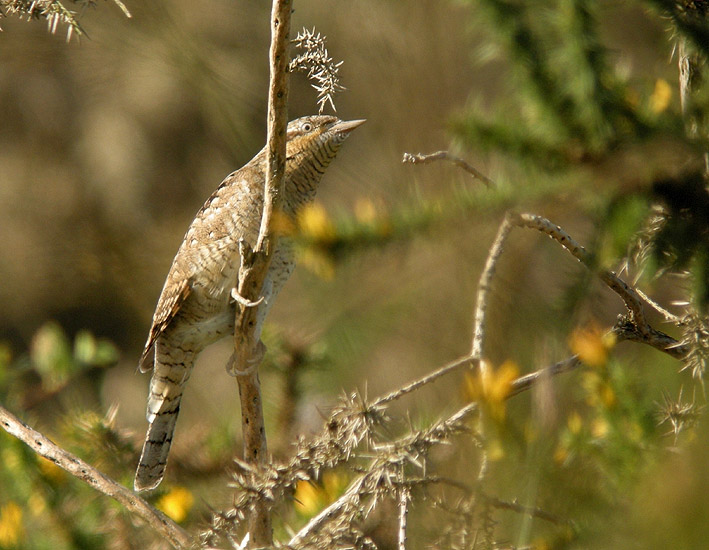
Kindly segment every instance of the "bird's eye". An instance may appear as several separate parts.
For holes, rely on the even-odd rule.
[[[310,132],[313,128],[312,124],[309,123],[305,123],[302,128],[306,132]]]

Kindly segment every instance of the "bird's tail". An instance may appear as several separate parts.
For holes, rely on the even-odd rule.
[[[184,385],[191,374],[194,358],[193,354],[184,353],[178,349],[167,350],[169,353],[160,353],[163,346],[159,340],[156,346],[157,352],[153,376],[151,380],[147,411],[149,426],[134,481],[135,491],[144,491],[156,488],[163,479],[179,411]]]

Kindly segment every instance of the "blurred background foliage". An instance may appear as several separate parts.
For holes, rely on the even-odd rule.
[[[702,60],[708,48],[705,2],[638,1],[444,0],[329,2],[298,0],[293,17],[293,31],[306,26],[327,35],[330,55],[345,61],[340,72],[347,91],[334,98],[341,118],[368,118],[329,169],[315,205],[300,220],[301,265],[276,303],[265,339],[269,349],[262,375],[271,452],[283,457],[295,436],[316,430],[341,389],[358,388],[376,396],[469,351],[476,280],[506,208],[546,215],[595,253],[598,264],[625,272],[659,303],[692,302],[699,347],[708,294],[709,257],[705,160],[709,88],[697,79],[684,117],[679,101],[677,49],[680,42]],[[6,0],[0,25],[0,400],[23,419],[123,483],[130,484],[142,436],[148,380],[135,369],[164,276],[192,216],[224,176],[250,159],[265,142],[269,5],[265,2],[159,0],[125,4],[133,18],[126,18],[120,3],[76,3],[83,35],[66,43],[66,24],[49,34],[44,23],[14,18]],[[487,493],[546,510],[572,524],[548,522],[500,508],[494,515],[495,540],[516,548],[703,548],[709,532],[709,461],[702,358],[690,369],[652,349],[625,342],[587,366],[513,400],[494,415]],[[623,304],[550,240],[519,231],[503,253],[491,305],[485,355],[504,372],[527,372],[599,344],[583,327],[611,327]],[[0,436],[0,548],[132,548],[165,547],[120,507],[67,475],[3,432]],[[222,369],[230,350],[228,340],[203,352],[186,393],[168,476],[150,500],[192,530],[232,498],[223,473],[240,447],[236,386]],[[459,524],[482,520],[418,505],[409,520],[411,547],[466,547]],[[418,426],[472,397],[465,378],[453,377],[396,406]],[[343,490],[347,473],[337,472],[296,490],[298,504],[282,512],[282,525],[299,526]],[[489,190],[452,164],[402,165],[402,154],[444,149],[459,154],[497,183]],[[303,74],[292,77],[290,118],[316,112],[316,96]],[[443,450],[434,462],[465,482],[472,483],[469,453]],[[394,548],[396,533],[385,508],[365,528],[381,548]],[[679,339],[682,332],[653,315],[650,320]],[[672,215],[657,221],[656,204]]]

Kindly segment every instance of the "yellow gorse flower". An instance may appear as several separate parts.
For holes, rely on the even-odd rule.
[[[156,507],[165,513],[169,517],[178,523],[185,520],[193,505],[194,499],[193,495],[187,488],[177,486],[173,488],[166,494],[161,497],[156,504]]]
[[[295,507],[297,512],[306,517],[311,517],[318,513],[322,508],[324,503],[323,492],[318,486],[311,482],[302,480],[297,483],[294,497],[295,499]]]
[[[666,80],[662,79],[658,79],[655,84],[654,90],[649,99],[649,104],[650,108],[654,113],[658,114],[666,110],[669,105],[672,95],[672,88]]]
[[[584,328],[580,328],[574,331],[570,337],[569,341],[569,345],[572,351],[586,364],[593,367],[602,367],[606,365],[610,351],[615,344],[615,340],[613,336],[604,334],[602,330],[596,325],[592,324]]]
[[[480,401],[486,405],[493,419],[500,422],[504,421],[505,415],[505,402],[512,389],[512,384],[519,375],[519,368],[515,362],[507,360],[497,369],[493,369],[491,365],[482,362],[479,369],[472,373],[467,373],[465,381],[465,390],[467,398],[473,401]]]
[[[347,479],[345,475],[335,472],[326,472],[322,478],[322,484],[318,484],[308,481],[299,481],[296,487],[294,498],[296,511],[301,515],[309,518],[315,515],[331,502],[338,498],[342,493],[347,483]]]
[[[24,535],[22,521],[23,511],[17,503],[11,501],[0,508],[0,547],[9,547],[17,545]]]
[[[326,210],[320,203],[311,203],[302,208],[298,213],[297,218],[297,223],[300,234],[306,237],[317,241],[326,242],[332,241],[336,235],[335,227]]]

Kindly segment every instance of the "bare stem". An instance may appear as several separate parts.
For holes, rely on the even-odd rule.
[[[511,222],[511,217],[508,213],[501,225],[488,255],[484,269],[479,280],[474,318],[474,325],[471,356],[478,360],[482,360],[484,338],[486,325],[486,315],[492,283],[498,261],[502,252],[507,238],[513,226]]]
[[[140,497],[71,453],[58,446],[46,437],[30,427],[0,405],[0,425],[10,434],[22,441],[38,454],[49,460],[75,477],[85,482],[95,489],[117,501],[130,511],[143,519],[175,548],[180,549],[188,549],[196,546],[196,541],[182,528],[161,512],[153,507]]]
[[[642,333],[648,333],[651,327],[646,319],[643,306],[643,300],[640,294],[611,271],[605,270],[597,270],[592,257],[587,251],[559,226],[540,216],[531,214],[521,214],[511,213],[507,215],[511,222],[518,226],[531,228],[540,231],[555,240],[576,258],[588,268],[596,272],[600,279],[623,300],[634,322]]]
[[[701,59],[698,53],[691,53],[685,38],[680,38],[678,48],[679,81],[680,95],[680,103],[682,111],[687,127],[688,132],[690,136],[697,136],[699,132],[698,122],[691,112],[691,100],[693,92],[698,89],[701,81]],[[704,153],[705,169],[705,175],[709,176],[709,153]]]
[[[288,49],[292,0],[273,0],[271,14],[270,79],[268,109],[268,129],[266,178],[262,219],[256,248],[252,252],[247,246],[243,246],[238,293],[245,301],[256,303],[260,298],[277,238],[272,226],[273,214],[278,210],[283,193],[286,159],[287,108],[289,85],[287,69],[288,65]],[[260,386],[257,368],[262,358],[263,348],[258,339],[258,307],[241,306],[237,310],[235,321],[233,368],[238,380],[242,415],[242,431],[244,442],[244,460],[252,464],[261,464],[267,459],[267,447]],[[250,544],[253,548],[273,545],[270,513],[267,504],[259,501],[254,505],[249,521]]]
[[[440,151],[426,155],[418,154],[404,153],[402,163],[423,164],[428,164],[435,161],[442,160],[448,160],[481,181],[488,187],[495,187],[494,182],[464,160],[458,157],[452,155],[447,151]]]
[[[545,520],[555,524],[564,524],[566,522],[557,516],[539,508],[526,506],[519,504],[516,500],[512,501],[505,501],[489,496],[485,497],[489,504],[495,508],[509,510],[518,513]]]
[[[410,497],[410,490],[407,488],[402,488],[400,492],[399,505],[399,522],[398,545],[398,550],[406,550],[406,546],[407,534],[406,535],[407,527],[408,504]]]
[[[465,366],[469,366],[475,362],[471,356],[466,356],[452,361],[433,372],[402,387],[376,400],[371,406],[377,407],[395,400],[424,386],[445,375]]]

